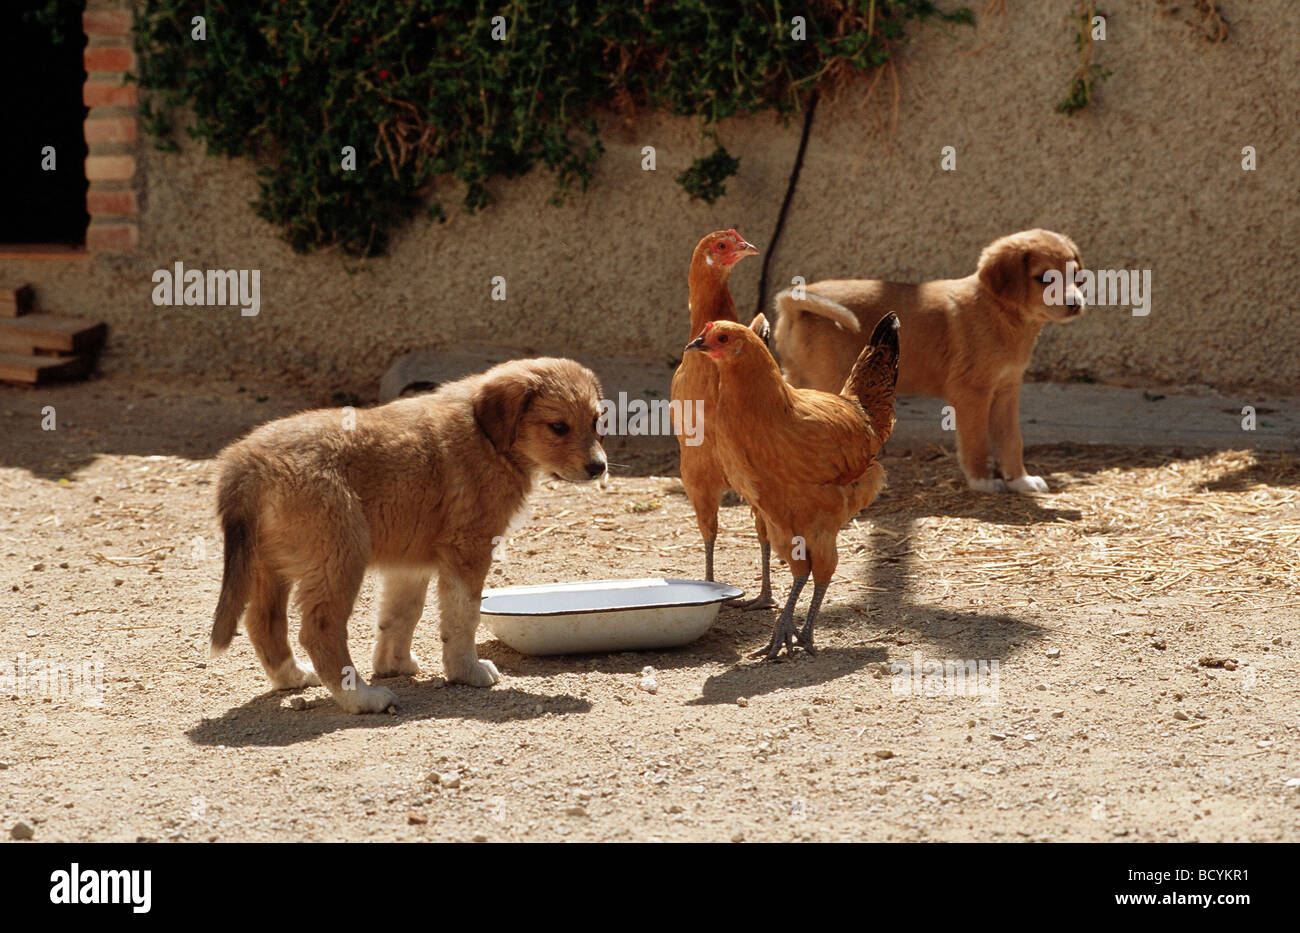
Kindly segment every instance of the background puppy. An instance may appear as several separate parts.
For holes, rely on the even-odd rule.
[[[218,506],[225,536],[225,572],[211,636],[214,653],[228,647],[242,613],[247,634],[274,687],[283,689],[324,682],[343,709],[354,713],[383,711],[397,701],[390,689],[367,685],[358,677],[348,651],[346,626],[367,566],[378,566],[385,576],[372,675],[416,674],[420,667],[410,651],[413,630],[422,613],[431,575],[437,571],[444,673],[448,681],[488,687],[500,679],[494,664],[477,659],[475,640],[482,586],[492,559],[494,539],[505,535],[539,473],[577,482],[604,476],[607,462],[596,429],[601,387],[593,373],[571,360],[546,358],[505,363],[424,396],[402,399],[367,411],[323,410],[308,412],[263,425],[222,453]],[[302,620],[299,638],[315,670],[299,665],[288,642],[287,602],[293,583]]]
[[[1048,491],[1044,479],[1025,473],[1019,417],[1019,390],[1037,335],[1046,321],[1068,321],[1082,314],[1085,301],[1073,282],[1064,277],[1068,260],[1082,267],[1079,251],[1069,237],[1036,228],[998,239],[983,250],[976,272],[966,278],[909,284],[872,280],[830,280],[809,284],[802,299],[787,289],[776,296],[775,344],[790,384],[838,393],[876,323],[890,311],[899,314],[901,341],[898,393],[943,398],[956,412],[959,460],[971,489],[986,492],[1012,490],[1024,493]],[[1056,291],[1064,301],[1050,304],[1043,297],[1049,283],[1048,270],[1060,271]],[[990,438],[997,461],[996,474],[989,467]]]

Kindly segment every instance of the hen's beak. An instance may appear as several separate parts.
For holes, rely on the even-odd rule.
[[[701,335],[688,343],[683,350],[697,350],[702,351],[706,349],[704,342],[705,336]]]
[[[760,251],[740,235],[734,227],[728,230],[727,234],[732,237],[737,249],[735,260],[751,255],[757,255]]]

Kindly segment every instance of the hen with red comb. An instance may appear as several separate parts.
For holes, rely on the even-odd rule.
[[[696,354],[686,354],[673,376],[671,396],[676,411],[690,405],[697,413],[698,436],[689,438],[677,426],[682,482],[695,512],[705,549],[705,577],[711,582],[714,578],[714,547],[717,534],[717,520],[722,494],[731,487],[717,459],[710,427],[711,412],[716,403],[718,376],[714,367]],[[738,322],[738,316],[728,283],[735,264],[745,257],[758,254],[758,250],[741,236],[735,228],[713,232],[702,238],[695,247],[688,274],[690,326],[689,337],[694,338],[712,321]],[[774,606],[770,586],[770,549],[762,522],[755,512],[755,522],[760,538],[762,565],[762,588],[759,596],[750,602],[736,605],[742,608],[768,608]],[[760,315],[754,321],[766,330],[766,320]]]

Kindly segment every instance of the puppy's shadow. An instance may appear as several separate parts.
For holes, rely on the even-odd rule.
[[[825,683],[862,669],[870,664],[886,661],[888,656],[884,649],[872,646],[843,648],[822,648],[812,657],[800,651],[778,662],[756,661],[740,664],[705,680],[700,696],[685,705],[692,706],[734,703],[739,697],[752,697],[780,690],[791,690]]]
[[[375,681],[398,695],[397,714],[350,714],[343,711],[328,693],[308,701],[304,709],[294,710],[282,705],[289,692],[267,692],[213,719],[204,719],[185,733],[197,745],[243,747],[284,747],[334,732],[349,729],[381,729],[414,721],[434,719],[473,719],[485,722],[505,722],[539,718],[547,714],[570,715],[590,712],[593,706],[587,700],[565,694],[547,695],[511,688],[482,689],[460,685],[448,685],[440,678],[420,682],[403,677]]]

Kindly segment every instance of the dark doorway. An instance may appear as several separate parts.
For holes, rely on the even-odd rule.
[[[86,41],[81,22],[84,3],[41,0],[4,0],[0,5],[0,88],[0,127],[4,127],[4,139],[0,149],[0,243],[82,244],[87,229],[84,122],[87,109],[82,105],[83,53]],[[54,169],[48,171],[49,157],[47,147],[53,147]]]

